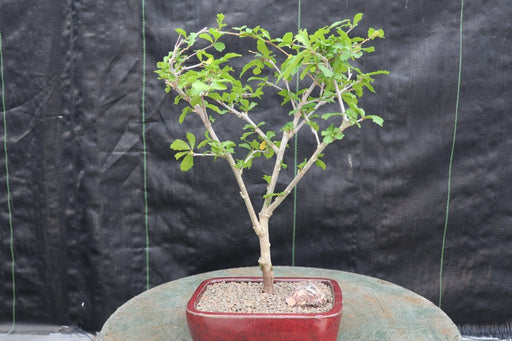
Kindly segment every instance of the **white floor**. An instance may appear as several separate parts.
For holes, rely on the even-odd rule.
[[[467,336],[463,336],[462,339],[462,341],[508,341],[512,340],[512,339],[498,339],[490,337],[481,337]]]
[[[512,339],[501,339],[493,338],[479,337],[463,336],[462,341],[508,341],[512,340]]]
[[[93,335],[77,334],[60,334],[38,335],[16,334],[11,334],[7,335],[3,333],[0,337],[0,341],[61,341],[88,341],[95,340],[95,337]]]
[[[11,325],[4,324],[0,324],[0,341],[77,341],[87,341],[96,340],[94,335],[81,330],[78,328],[73,328],[65,326],[32,325],[28,324],[19,324],[17,323],[13,332],[6,334],[11,329]]]

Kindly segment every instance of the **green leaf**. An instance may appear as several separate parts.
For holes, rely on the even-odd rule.
[[[182,98],[182,96],[178,95],[177,95],[174,100],[174,104],[177,105]]]
[[[264,40],[260,39],[258,39],[257,44],[257,50],[261,53],[263,57],[269,57],[270,53],[268,49]]]
[[[345,92],[341,95],[343,100],[344,101],[348,104],[348,105],[352,107],[352,106],[357,105],[358,99],[357,101],[357,97],[353,94],[349,92]]]
[[[280,196],[282,196],[286,194],[286,192],[282,192],[278,193],[272,193],[264,195],[263,198],[266,198],[264,199]]]
[[[180,35],[186,38],[187,38],[187,34],[186,31],[180,28],[176,28],[175,31]]]
[[[190,95],[191,95],[189,104],[192,106],[200,105],[202,101],[202,97],[198,94],[194,94],[193,91],[190,91]]]
[[[333,76],[333,72],[328,68],[324,65],[322,64],[318,64],[318,68],[321,70],[325,77],[329,78]]]
[[[204,147],[211,142],[211,137],[210,139],[208,131],[205,131],[205,140],[201,141],[198,145],[197,148],[200,149]]]
[[[225,26],[227,25],[223,23],[223,21],[225,17],[223,13],[218,13],[217,16],[217,22],[219,29],[220,29]]]
[[[255,133],[251,131],[250,132],[246,132],[242,134],[241,139],[242,140],[246,140],[246,138]]]
[[[292,32],[288,32],[284,34],[282,38],[282,43],[286,45],[290,45],[293,41],[293,34]]]
[[[269,148],[262,154],[268,159],[272,158],[275,154],[274,150],[271,148]]]
[[[190,154],[190,151],[184,151],[176,153],[174,157],[175,157],[176,160],[178,160],[182,157],[186,155]]]
[[[240,109],[245,112],[248,112],[252,110],[257,104],[256,102],[252,102],[245,100],[241,100],[241,102]]]
[[[217,101],[222,101],[222,97],[219,93],[213,92],[209,92],[208,95],[208,97]]]
[[[341,140],[344,136],[339,127],[335,127],[332,123],[328,128],[322,131],[321,134],[324,138],[323,141],[328,144],[331,143],[336,140]]]
[[[235,150],[233,149],[237,146],[236,145],[234,142],[230,141],[225,141],[221,143],[221,147],[225,152],[226,153],[230,153],[230,154],[234,153]]]
[[[192,155],[191,154],[187,154],[183,159],[180,165],[180,170],[184,172],[185,172],[191,169],[194,163],[194,160]]]
[[[192,112],[192,108],[190,106],[186,106],[182,111],[181,115],[180,115],[178,120],[180,124],[182,124],[188,113]]]
[[[175,139],[170,146],[171,149],[181,151],[185,150],[189,150],[191,149],[188,144],[184,141],[180,139]]]
[[[237,53],[235,53],[229,52],[231,53],[226,53],[221,59],[223,62],[236,57],[242,57],[242,55]],[[234,70],[232,69],[232,67],[230,71]]]
[[[243,66],[242,70],[240,74],[240,78],[249,68],[254,67],[261,70],[264,66],[263,62],[259,59],[253,59]]]
[[[247,28],[247,27],[248,26],[244,25],[240,27],[233,27],[234,30],[241,31]]]
[[[316,68],[314,64],[312,64],[307,66],[303,69],[303,70],[300,75],[300,80],[302,80],[306,77],[305,76],[309,74],[315,70],[316,70]]]
[[[311,121],[307,121],[307,123],[310,127],[316,131],[320,130],[319,129],[319,125],[315,122],[310,120]]]
[[[365,82],[364,85],[366,87],[372,92],[375,93],[375,91],[373,87],[369,82]]]
[[[215,141],[210,141],[209,144],[211,148],[212,153],[213,153],[218,157],[224,157],[228,154],[232,154],[234,153],[234,149],[237,145],[233,142],[228,140],[226,141],[221,142]]]
[[[213,46],[218,52],[222,52],[225,48],[225,44],[222,42],[215,42]]]
[[[270,184],[272,177],[269,175],[263,175],[263,179],[268,183],[266,184]]]
[[[385,74],[385,75],[389,74],[389,71],[385,70],[375,70],[377,71],[373,71],[365,74],[368,76],[376,75],[381,74]]]
[[[199,37],[208,41],[211,43],[213,43],[213,39],[210,35],[206,33],[203,33],[199,35]]]
[[[192,34],[191,32],[188,38],[188,45],[191,46],[195,44],[197,38],[197,34],[196,32],[192,32]]]
[[[257,149],[255,150],[259,149],[260,144],[261,143],[256,140],[252,140],[250,143],[250,145],[252,149]]]
[[[250,150],[252,150],[251,146],[247,143],[246,143],[239,144],[239,147],[244,148]]]
[[[327,144],[329,144],[333,142],[335,140],[331,137],[333,136],[324,136],[323,142]]]
[[[303,44],[306,47],[310,47],[309,37],[307,33],[307,30],[303,29],[298,31],[300,32],[299,33],[295,35],[296,40]]]
[[[194,135],[195,134],[193,134],[189,132],[187,132],[186,137],[189,143],[191,151],[192,150],[193,150],[195,145],[196,139]]]
[[[270,131],[270,130],[266,132],[266,136],[270,141],[274,136],[275,138],[276,134],[274,131]]]
[[[340,29],[338,31],[339,37],[340,35],[341,42],[344,46],[349,47],[352,45],[352,41],[346,32]]]
[[[193,82],[191,86],[191,94],[193,95],[197,95],[201,93],[202,92],[209,90],[209,86],[201,81],[199,80],[197,80]]]
[[[220,32],[219,33],[218,29],[212,27],[212,28],[209,29],[209,33],[213,36],[216,41],[218,39],[224,34]]]
[[[383,126],[383,124],[384,120],[379,116],[375,115],[369,115],[364,118],[369,119],[371,119],[373,122],[381,127]]]
[[[210,109],[219,114],[219,115],[223,115],[229,111],[225,110],[222,110],[217,106],[207,102],[205,102],[205,106]],[[212,123],[216,120],[212,117],[210,117]]]
[[[345,20],[335,22],[331,24],[328,28],[330,30],[335,27],[340,26],[342,27],[350,25],[349,24],[349,20],[347,19],[343,19]]]
[[[287,89],[284,89],[278,92],[279,93],[277,94],[284,98],[282,102],[281,105],[283,105],[290,101],[290,94]]]
[[[227,86],[219,80],[215,80],[211,85],[210,88],[216,90],[226,90],[227,88]]]
[[[353,21],[352,26],[357,26],[357,25],[359,22],[363,17],[363,13],[357,13],[354,17]]]
[[[327,113],[322,115],[321,117],[322,119],[327,120],[331,117],[336,116],[342,116],[342,114],[338,112],[336,113]]]
[[[260,36],[262,36],[268,40],[272,40],[271,39],[269,32],[266,29],[262,28],[260,28]]]
[[[308,161],[306,158],[302,163],[298,164],[297,167],[299,170],[302,170],[306,165]]]
[[[298,66],[301,61],[302,61],[303,56],[302,52],[297,55],[289,55],[286,61],[281,65],[281,69],[282,71],[277,80],[279,81],[282,77],[283,78],[288,80],[290,76],[296,73],[299,67]]]
[[[355,107],[351,107],[347,109],[346,110],[344,113],[349,119],[352,123],[355,123],[357,121],[358,117],[358,115],[357,106]]]
[[[322,169],[323,170],[327,169],[326,168],[326,165],[322,160],[318,159],[315,161],[315,165]]]
[[[237,160],[237,168],[242,169],[250,169],[252,166],[253,158],[246,160]]]
[[[285,131],[289,132],[293,130],[294,129],[294,125],[292,121],[288,122],[279,130],[284,131]]]
[[[377,38],[384,38],[384,31],[381,29],[376,30],[376,29],[370,27],[368,30],[368,38],[372,39]]]

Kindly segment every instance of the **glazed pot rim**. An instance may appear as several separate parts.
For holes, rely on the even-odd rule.
[[[263,318],[280,319],[292,319],[329,318],[341,314],[342,306],[342,293],[337,281],[332,279],[320,277],[275,277],[273,282],[301,282],[305,281],[322,282],[330,286],[333,296],[333,306],[328,312],[306,313],[250,313],[228,312],[217,312],[201,311],[197,309],[195,305],[201,296],[205,291],[208,285],[221,282],[262,282],[262,277],[240,277],[233,276],[229,277],[215,277],[204,280],[197,288],[187,304],[187,314],[198,315],[221,318],[225,317],[234,318],[242,318],[253,317],[261,319]]]

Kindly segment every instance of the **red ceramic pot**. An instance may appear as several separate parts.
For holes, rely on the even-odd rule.
[[[275,340],[298,341],[336,341],[340,324],[342,305],[342,294],[338,283],[334,280],[323,278],[275,278],[275,282],[298,282],[309,280],[324,282],[332,288],[333,296],[333,308],[329,311],[324,313],[282,314],[235,313],[204,312],[196,309],[197,302],[209,284],[220,282],[261,282],[262,278],[242,277],[225,277],[209,279],[201,283],[189,301],[187,307],[186,316],[191,335],[194,341],[271,341]]]

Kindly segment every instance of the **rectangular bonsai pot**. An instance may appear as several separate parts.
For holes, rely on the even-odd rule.
[[[342,310],[342,294],[338,283],[334,280],[323,278],[293,278],[283,277],[275,278],[274,282],[298,282],[307,281],[322,282],[326,284],[332,289],[333,297],[333,309],[323,313],[278,313],[274,314],[258,313],[231,313],[199,311],[196,307],[197,303],[209,284],[220,282],[261,282],[263,278],[255,277],[221,277],[206,280],[200,284],[187,304],[186,316],[190,332],[194,341],[259,341],[263,340],[270,341],[274,340],[301,341],[336,341],[338,333]]]

